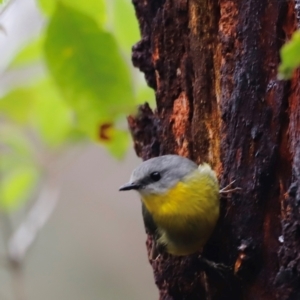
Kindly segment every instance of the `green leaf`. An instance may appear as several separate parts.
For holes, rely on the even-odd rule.
[[[148,102],[151,107],[154,108],[156,107],[155,99],[155,95],[154,90],[149,87],[145,84],[143,85],[139,85],[137,88],[137,100],[138,104],[143,104],[146,102]]]
[[[19,124],[24,124],[27,122],[31,112],[32,104],[34,101],[30,88],[16,88],[4,96],[0,100],[0,115],[4,116]]]
[[[45,79],[35,83],[31,86],[16,89],[4,96],[0,101],[0,114],[4,115],[8,118],[22,125],[32,126],[38,133],[41,139],[49,146],[55,147],[59,146],[68,140],[69,136],[75,128],[73,117],[73,113],[62,97],[53,81],[49,79]]]
[[[7,156],[13,156],[16,164],[20,164],[20,161],[15,160],[15,157],[18,157],[24,160],[24,158],[31,160],[33,153],[33,149],[31,144],[28,139],[24,134],[23,130],[14,126],[10,126],[5,123],[1,125],[0,132],[0,143],[1,147],[0,148],[1,152],[0,157],[3,158],[3,155],[7,154]],[[4,159],[0,159],[1,164],[7,161]]]
[[[135,104],[130,77],[129,69],[119,52],[116,42],[111,34],[100,29],[92,18],[85,15],[63,5],[58,6],[49,24],[45,45],[46,59],[50,70],[64,96],[76,112],[76,117],[80,128],[90,135],[93,139],[98,139],[98,129],[101,124],[106,123],[114,123],[114,120],[122,114],[130,113],[134,108]]]
[[[292,72],[298,67],[300,66],[300,31],[296,31],[292,36],[292,39],[281,48],[280,53],[281,59],[281,63],[279,67],[279,78],[284,79],[288,79],[292,76]]]
[[[17,208],[26,200],[27,200],[37,182],[37,171],[31,166],[23,166],[14,170],[7,174],[1,179],[0,192],[1,196],[0,201],[0,209],[7,211],[11,211]]]
[[[62,98],[55,85],[51,80],[46,80],[41,82],[32,89],[32,93],[35,93],[35,103],[32,109],[32,123],[39,133],[41,138],[45,141],[48,146],[58,147],[68,141],[68,137],[74,128],[74,123],[71,110]]]
[[[118,129],[113,127],[110,131],[109,135],[110,139],[106,141],[102,139],[100,142],[103,146],[104,145],[113,156],[118,159],[122,159],[124,156],[129,146],[130,142],[130,136],[128,131]]]
[[[0,210],[9,211],[16,209],[28,199],[37,183],[39,171],[36,165],[35,160],[34,152],[31,144],[23,129],[14,125],[10,125],[3,123],[0,129],[0,174],[1,178],[0,185]]]
[[[36,62],[43,59],[43,37],[38,37],[40,38],[36,38],[28,43],[26,46],[21,49],[13,59],[10,64],[9,67],[13,68],[20,67]]]
[[[71,7],[82,13],[87,15],[92,18],[96,21],[98,25],[102,25],[105,21],[106,15],[106,11],[105,0],[87,0],[83,1],[75,0],[38,0],[40,6],[42,10],[47,16],[51,16],[55,11],[58,4],[60,3],[67,6]]]
[[[111,4],[112,4],[112,28],[118,42],[122,48],[122,49],[130,58],[132,46],[140,39],[139,27],[132,2],[129,0],[113,0]]]

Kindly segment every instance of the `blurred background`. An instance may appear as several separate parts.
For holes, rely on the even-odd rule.
[[[129,179],[130,173],[140,161],[133,152],[130,136],[127,130],[126,115],[135,114],[137,105],[146,101],[154,107],[154,94],[146,85],[142,74],[132,67],[130,59],[132,45],[139,40],[139,29],[130,0],[88,0],[84,1],[64,0],[12,0],[0,2],[0,45],[1,49],[0,68],[0,213],[0,232],[1,236],[0,251],[0,300],[69,300],[90,300],[111,299],[150,300],[158,298],[151,267],[148,262],[145,244],[146,237],[142,221],[140,200],[134,192],[120,193],[117,188]]]

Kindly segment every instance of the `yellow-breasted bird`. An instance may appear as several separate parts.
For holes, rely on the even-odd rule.
[[[220,194],[218,181],[215,173],[208,164],[204,163],[199,166],[190,160],[186,158],[176,155],[166,155],[150,159],[142,163],[134,170],[128,183],[120,187],[119,191],[136,190],[140,194],[143,206],[143,216],[145,225],[149,233],[153,235],[155,240],[155,247],[157,251],[163,250],[173,255],[189,255],[201,250],[212,233],[219,217],[220,205]],[[158,252],[153,248],[152,256]],[[227,192],[225,187],[222,191]]]

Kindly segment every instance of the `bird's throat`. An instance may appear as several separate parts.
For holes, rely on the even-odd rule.
[[[188,216],[195,215],[195,211],[191,205],[190,205],[193,200],[193,195],[190,194],[188,186],[184,182],[180,182],[166,193],[159,195],[155,194],[144,197],[142,199],[147,209],[153,217],[154,221],[162,227],[166,228],[170,228],[179,227],[178,229],[185,226],[185,223]],[[180,216],[186,216],[183,218]]]

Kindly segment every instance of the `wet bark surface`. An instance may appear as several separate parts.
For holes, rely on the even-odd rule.
[[[217,172],[222,187],[236,179],[236,186],[242,187],[242,192],[233,194],[231,198],[222,200],[221,217],[214,234],[205,248],[203,255],[210,260],[232,267],[232,272],[221,273],[206,269],[200,262],[198,255],[186,257],[175,257],[165,254],[152,263],[156,283],[160,292],[160,299],[300,299],[300,97],[299,72],[295,72],[292,81],[279,81],[276,76],[279,59],[279,49],[297,27],[297,20],[293,2],[269,0],[219,0],[133,0],[141,30],[141,40],[133,48],[132,60],[134,65],[144,72],[147,82],[156,92],[157,108],[153,112],[147,104],[140,107],[138,115],[128,119],[137,155],[144,159],[165,154],[174,153],[188,157],[198,163],[209,162]],[[147,246],[150,252],[152,240],[148,235]]]

